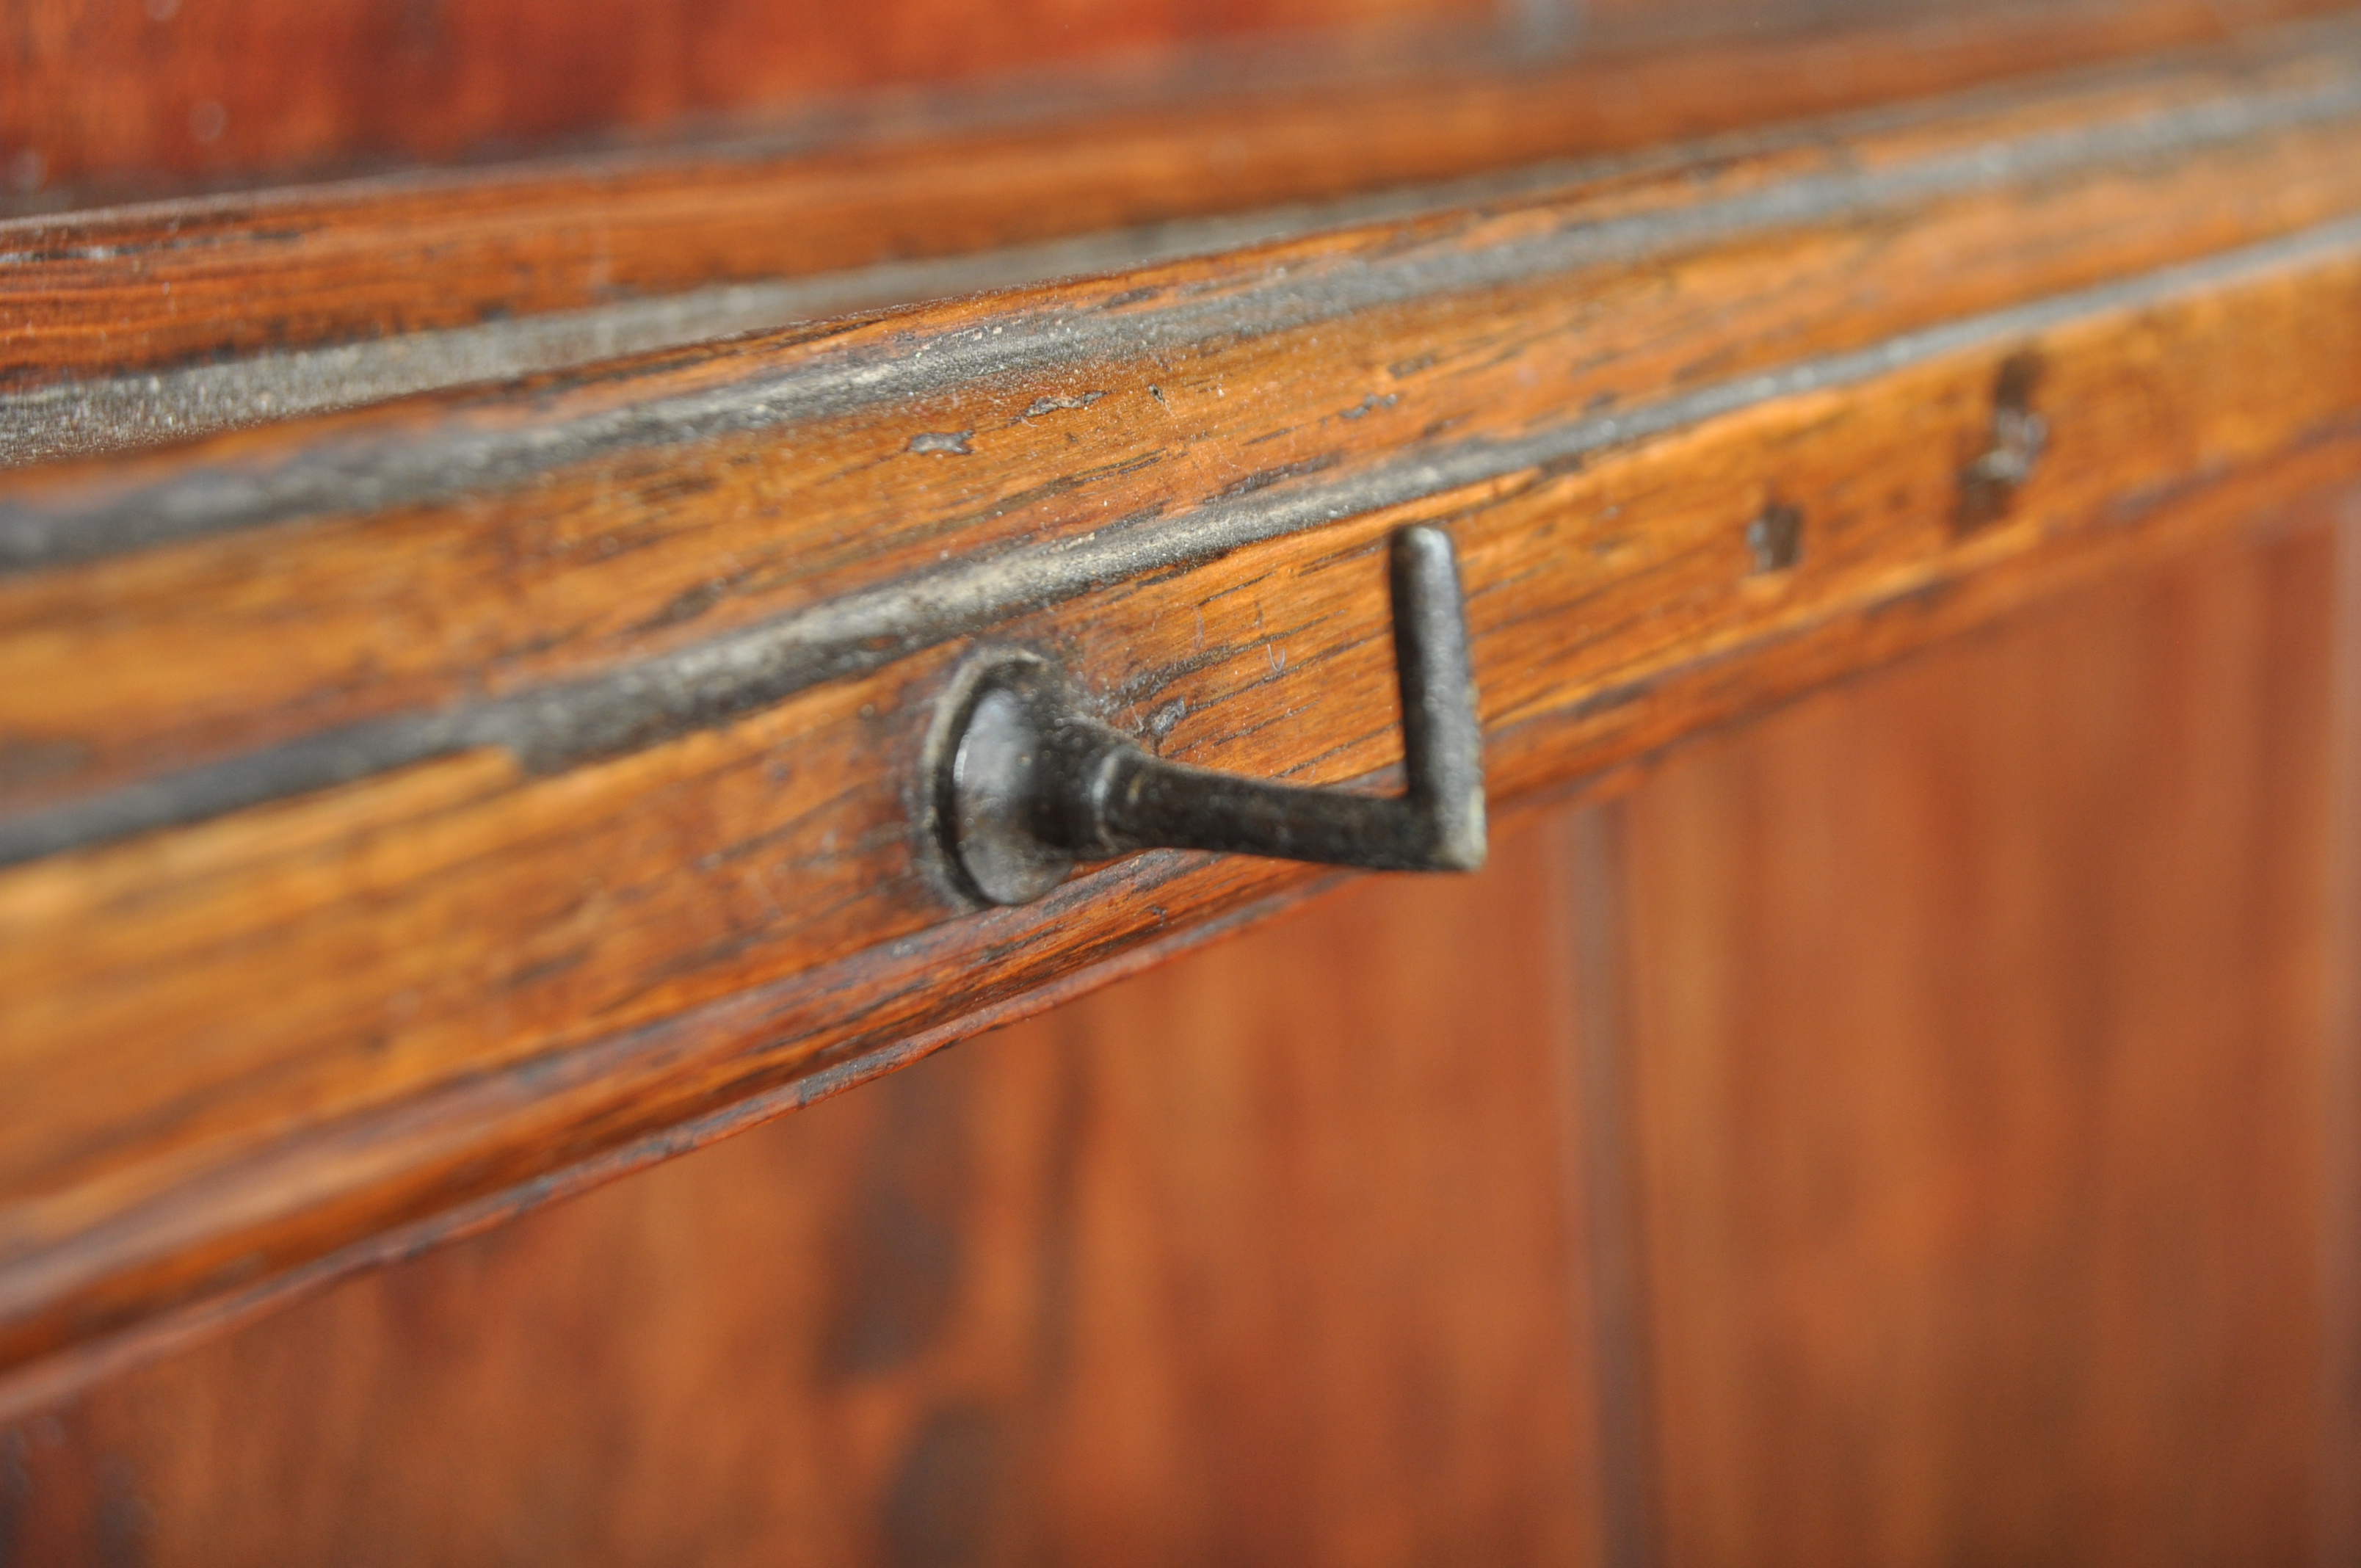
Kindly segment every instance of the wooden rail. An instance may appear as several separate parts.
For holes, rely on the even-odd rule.
[[[1462,206],[1502,189],[1562,186],[1586,171],[1604,183],[1702,159],[1664,144],[1724,132],[1723,157],[1797,142],[1792,120],[2207,42],[2235,57],[2223,6],[2189,0],[2069,0],[2069,4],[1995,7],[1670,49],[1641,47],[1611,16],[1593,28],[1579,59],[1452,56],[1423,65],[1390,55],[1232,70],[1218,86],[1204,72],[822,116],[789,130],[480,169],[340,181],[0,222],[0,463],[105,450],[870,309],[1065,275],[1107,273],[1359,218]],[[2236,13],[2249,24],[2329,9],[2321,0],[2247,0]],[[63,69],[27,82],[28,97],[82,89],[83,72]]]
[[[943,687],[973,649],[1017,644],[1054,651],[1121,726],[1185,762],[1318,784],[1380,783],[1397,759],[1381,542],[1411,520],[1449,529],[1462,552],[1496,807],[1588,789],[1675,741],[1976,624],[2061,584],[2283,518],[2352,487],[2361,463],[2361,29],[2343,22],[2222,50],[1460,199],[1097,276],[886,311],[224,434],[156,452],[0,473],[0,1361],[29,1400],[137,1344],[773,1113],[1218,930],[1311,885],[1298,867],[1155,853],[1095,871],[1026,909],[964,908],[925,836],[918,764]]]

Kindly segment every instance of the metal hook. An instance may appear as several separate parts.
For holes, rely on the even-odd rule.
[[[1104,860],[1153,847],[1193,849],[1380,870],[1476,870],[1485,862],[1487,841],[1480,731],[1455,556],[1447,535],[1426,526],[1400,529],[1390,539],[1390,580],[1405,747],[1406,793],[1392,799],[1293,786],[1166,762],[1086,715],[1060,669],[1034,654],[1010,654],[982,670],[966,685],[937,770],[936,817],[947,856],[972,893],[989,904],[1018,905],[1044,896],[1081,861]]]

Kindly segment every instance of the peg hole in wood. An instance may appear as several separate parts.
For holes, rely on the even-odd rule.
[[[1754,560],[1754,571],[1760,575],[1791,570],[1801,560],[1803,515],[1798,508],[1775,502],[1767,505],[1747,528],[1746,540]]]

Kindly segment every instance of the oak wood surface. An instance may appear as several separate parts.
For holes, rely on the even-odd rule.
[[[1031,643],[1067,656],[1115,719],[1185,760],[1320,783],[1373,778],[1395,757],[1378,549],[1398,521],[1439,521],[1464,552],[1496,798],[1529,799],[1966,627],[2082,576],[2118,570],[2350,486],[2361,444],[2355,54],[2331,29],[2279,54],[2030,90],[1814,146],[1268,246],[1097,282],[1047,287],[225,438],[134,462],[30,468],[0,479],[0,525],[18,570],[0,588],[11,855],[0,894],[0,1355],[34,1398],[119,1330],[400,1249],[546,1194],[568,1168],[644,1160],[840,1086],[1304,883],[1291,869],[1153,855],[1099,872],[1028,911],[963,912],[928,858],[912,785],[934,700],[970,639]],[[2037,427],[2045,449],[2021,485],[1989,455]],[[1773,516],[1791,521],[1800,554],[1763,549]]]

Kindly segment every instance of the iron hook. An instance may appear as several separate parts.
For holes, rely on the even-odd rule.
[[[1406,792],[1392,799],[1284,784],[1163,761],[1087,714],[1061,670],[1030,652],[1001,655],[963,684],[937,771],[935,815],[944,850],[969,891],[987,904],[1023,905],[1045,895],[1077,864],[1162,846],[1378,870],[1476,871],[1486,861],[1487,837],[1480,729],[1455,554],[1448,536],[1433,527],[1410,526],[1391,535],[1389,573],[1404,737]]]

